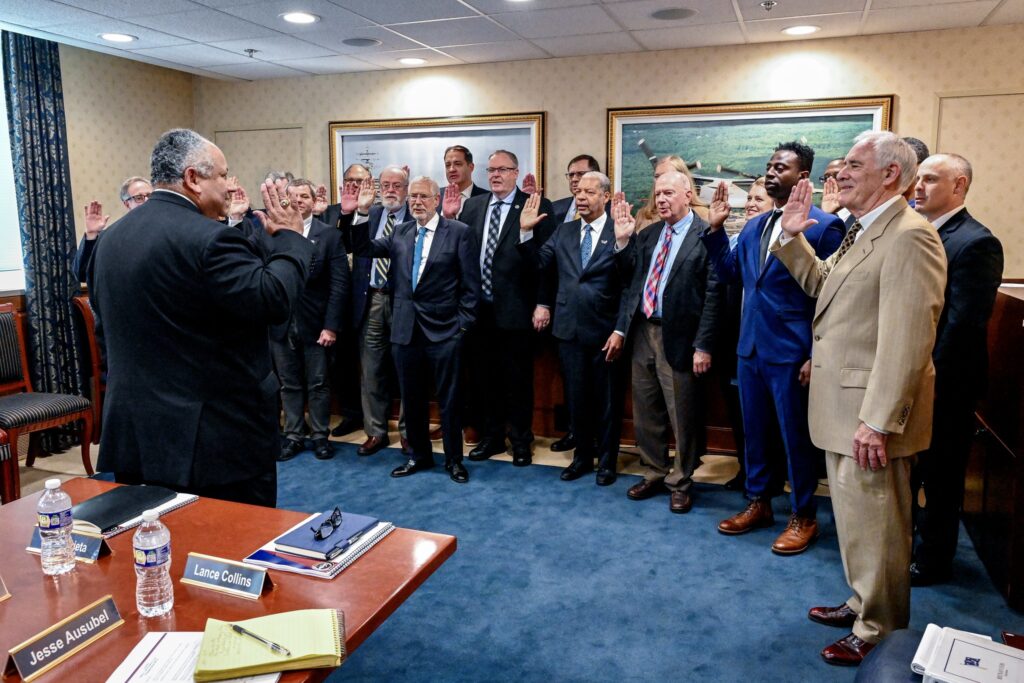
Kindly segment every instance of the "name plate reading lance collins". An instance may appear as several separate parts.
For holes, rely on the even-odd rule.
[[[10,650],[4,672],[5,677],[17,672],[26,683],[41,675],[124,623],[114,603],[112,596],[108,595],[81,610]]]
[[[271,589],[272,581],[268,575],[266,568],[256,567],[233,561],[192,552],[188,556],[181,582],[253,600],[258,599],[262,593]]]
[[[109,555],[111,551],[103,535],[80,531],[72,531],[72,536],[76,560],[88,563],[95,563],[99,557]],[[30,553],[38,555],[41,551],[41,539],[38,527],[34,527],[30,543],[26,550]]]

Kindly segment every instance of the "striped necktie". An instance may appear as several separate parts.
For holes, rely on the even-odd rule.
[[[387,284],[388,272],[390,264],[390,259],[386,258],[378,258],[374,260],[374,269],[377,283],[376,288],[384,288]],[[393,233],[396,219],[394,213],[389,213],[386,222],[382,236],[387,237]]]
[[[664,229],[662,247],[655,260],[654,265],[645,285],[643,297],[643,312],[647,318],[652,318],[657,308],[657,299],[661,281],[667,261],[671,251],[672,240],[674,232],[670,226],[666,225]]]
[[[500,227],[502,201],[497,201],[493,205],[490,217],[481,272],[481,285],[483,294],[486,300],[491,301],[493,297],[492,285],[493,259],[497,244]]]

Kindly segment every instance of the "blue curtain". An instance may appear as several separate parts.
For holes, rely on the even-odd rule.
[[[2,32],[4,79],[25,271],[29,356],[32,384],[36,391],[81,394],[80,363],[71,299],[80,287],[71,266],[75,248],[75,238],[61,74],[57,43],[9,32]],[[73,431],[53,432],[44,436],[42,445],[45,450],[58,450],[72,443]]]

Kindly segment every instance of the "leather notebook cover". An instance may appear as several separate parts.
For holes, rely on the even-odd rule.
[[[72,509],[73,519],[77,526],[94,526],[96,531],[102,533],[114,528],[120,524],[141,515],[144,510],[156,508],[162,504],[175,498],[177,494],[169,488],[147,485],[117,487],[76,505]]]

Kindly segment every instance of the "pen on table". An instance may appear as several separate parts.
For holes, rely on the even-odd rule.
[[[238,634],[248,636],[262,643],[267,646],[276,653],[286,656],[291,656],[291,652],[287,649],[248,630],[236,624],[231,624],[231,628]]]
[[[336,546],[329,551],[328,552],[325,557],[326,560],[332,560],[344,552],[362,536],[365,530],[357,533],[352,536],[346,541]]]

